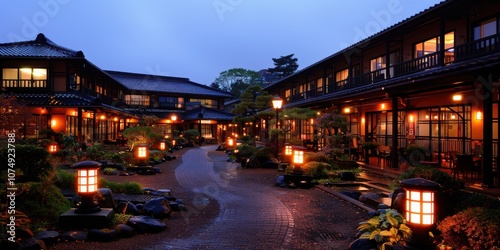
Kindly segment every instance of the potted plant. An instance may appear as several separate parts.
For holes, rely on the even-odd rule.
[[[372,217],[367,221],[360,223],[357,229],[358,235],[359,235],[358,240],[364,240],[373,241],[377,248],[383,250],[391,248],[394,245],[405,245],[405,240],[410,238],[412,233],[411,229],[406,225],[406,221],[402,215],[397,210],[391,209],[387,209],[378,213]]]

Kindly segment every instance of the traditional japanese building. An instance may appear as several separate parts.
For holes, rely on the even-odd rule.
[[[24,118],[6,124],[0,131],[13,130],[17,131],[19,136],[30,138],[38,138],[41,131],[51,128],[54,132],[75,135],[80,141],[113,143],[121,141],[121,131],[130,126],[136,126],[149,117],[157,118],[155,125],[160,127],[162,132],[167,136],[174,130],[199,129],[203,137],[215,142],[223,140],[223,126],[231,124],[233,115],[224,111],[224,101],[233,97],[230,93],[193,82],[186,78],[111,71],[104,71],[86,59],[82,51],[76,51],[59,46],[40,33],[35,40],[0,44],[0,77],[2,81],[2,99],[15,98],[17,104],[22,106],[22,114],[17,115]],[[2,107],[4,115],[9,112],[10,107]]]
[[[476,176],[478,181],[487,186],[499,186],[498,158],[500,150],[498,144],[499,119],[500,53],[500,2],[491,0],[479,1],[449,0],[444,1],[329,56],[281,80],[266,86],[265,90],[284,99],[284,108],[301,107],[314,109],[320,112],[335,110],[348,116],[350,124],[350,133],[360,136],[362,140],[390,146],[392,167],[399,167],[402,149],[414,144],[427,148],[428,161],[440,165],[451,154],[472,154],[473,158],[469,171]],[[303,139],[313,140],[316,132],[309,120],[293,121],[293,131]]]

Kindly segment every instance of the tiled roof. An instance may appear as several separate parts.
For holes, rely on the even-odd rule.
[[[235,115],[230,113],[225,112],[220,110],[204,107],[199,108],[188,111],[184,116],[183,119],[186,120],[219,120],[232,121]]]
[[[56,93],[52,94],[44,93],[46,94],[23,93],[19,93],[21,94],[16,94],[16,98],[27,102],[28,105],[32,106],[55,107],[72,107],[93,106],[100,105],[100,103],[96,102],[96,98],[81,95],[77,93]]]
[[[48,39],[42,34],[38,34],[37,38],[35,40],[29,41],[9,43],[4,43],[0,44],[0,57],[59,57],[64,58],[79,57],[84,58],[83,52],[71,50],[58,45]]]
[[[110,76],[131,90],[140,91],[147,91],[171,93],[186,94],[231,98],[232,94],[228,92],[213,88],[208,86],[193,82],[186,78],[162,76],[143,74],[123,72],[113,71],[104,71]]]

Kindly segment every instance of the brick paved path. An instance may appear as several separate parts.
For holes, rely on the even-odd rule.
[[[220,204],[220,213],[211,225],[201,228],[189,238],[180,238],[158,243],[149,249],[347,249],[348,244],[352,241],[357,223],[368,218],[366,211],[360,209],[323,191],[316,189],[293,189],[274,187],[274,182],[278,173],[271,169],[242,169],[236,164],[226,162],[224,153],[214,151],[214,145],[191,149],[182,156],[183,163],[174,171],[180,186],[198,193],[193,200],[194,208],[190,208],[183,217],[189,220],[189,213],[196,213],[197,208],[202,209],[210,201],[209,197],[214,199]]]

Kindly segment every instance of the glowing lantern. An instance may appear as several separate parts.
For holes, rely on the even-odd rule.
[[[164,140],[161,141],[159,146],[160,150],[166,150],[166,141],[162,141]]]
[[[435,221],[435,194],[439,187],[438,183],[421,178],[411,178],[413,179],[408,179],[401,182],[401,187],[405,190],[406,194],[406,198],[405,217],[408,222],[413,224],[422,225],[433,225]]]
[[[135,157],[138,159],[147,159],[149,155],[148,146],[147,144],[140,144],[136,146],[135,151]]]
[[[406,240],[409,247],[409,249],[434,249],[435,247],[428,233],[434,226],[436,212],[435,211],[435,194],[439,188],[439,184],[429,180],[421,178],[411,178],[413,179],[402,180],[401,186],[405,192],[405,196],[406,204],[404,214],[409,226],[411,227],[412,233],[411,239]]]
[[[172,145],[175,146],[176,145],[176,141],[174,140],[172,140]]]
[[[234,139],[233,139],[229,137],[227,140],[227,143],[228,147],[233,147],[234,145]]]
[[[75,213],[92,213],[97,212],[101,210],[98,205],[98,203],[95,199],[98,189],[98,171],[101,166],[101,163],[94,161],[85,161],[74,164],[72,168],[77,170],[77,194],[81,197],[81,201],[77,204]]]
[[[58,149],[58,144],[55,142],[53,142],[48,145],[48,149],[49,153],[53,154],[57,153]]]
[[[300,165],[304,164],[304,153],[306,150],[306,148],[298,146],[294,146],[293,149],[293,156],[292,161],[294,165]]]
[[[289,157],[290,156],[291,156],[293,152],[292,148],[292,145],[285,145],[285,152],[284,154]]]

